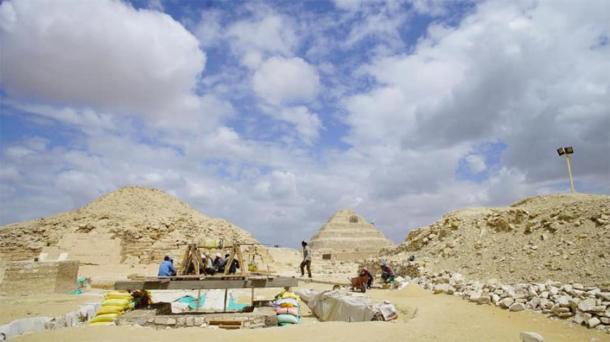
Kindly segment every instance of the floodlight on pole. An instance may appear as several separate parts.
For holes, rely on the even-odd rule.
[[[571,157],[574,152],[574,150],[572,146],[568,146],[566,147],[561,147],[557,149],[557,152],[559,156],[564,156],[566,160],[568,171],[570,183],[570,188],[572,193],[576,192],[575,191],[572,172],[571,163]]]

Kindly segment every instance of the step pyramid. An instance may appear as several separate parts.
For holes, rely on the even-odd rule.
[[[343,209],[336,212],[312,238],[310,242],[310,247],[315,254],[321,254],[326,258],[330,257],[341,260],[358,259],[367,257],[378,253],[383,248],[394,247],[393,243],[385,237],[383,233],[361,216],[354,211],[349,209]]]

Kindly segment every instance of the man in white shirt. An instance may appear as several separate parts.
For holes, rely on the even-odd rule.
[[[311,250],[307,243],[308,242],[302,241],[303,255],[303,260],[300,265],[301,276],[304,277],[304,270],[305,266],[307,269],[309,279],[310,278],[312,278],[311,269]]]

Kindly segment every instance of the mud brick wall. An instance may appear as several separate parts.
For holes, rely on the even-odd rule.
[[[75,289],[79,266],[79,261],[73,261],[39,262],[21,261],[16,262],[6,262],[0,263],[0,294],[9,295],[40,293],[66,293]]]

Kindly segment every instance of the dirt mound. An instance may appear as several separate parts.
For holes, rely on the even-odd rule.
[[[610,283],[610,197],[601,195],[570,194],[531,197],[504,208],[480,208],[460,210],[448,214],[432,225],[412,230],[402,244],[393,250],[386,251],[388,260],[397,261],[406,260],[413,254],[417,261],[432,271],[448,270],[461,273],[472,279],[497,279],[506,283],[527,282],[542,282],[548,279],[564,282],[577,282],[592,285]]]
[[[0,227],[0,260],[20,260],[31,259],[41,253],[58,255],[67,251],[69,259],[77,259],[86,264],[103,264],[124,263],[139,264],[156,263],[166,254],[180,256],[185,244],[207,238],[221,238],[243,242],[257,242],[248,232],[222,219],[210,218],[174,197],[157,189],[138,187],[126,187],[102,196],[80,209],[33,221],[18,223]]]

